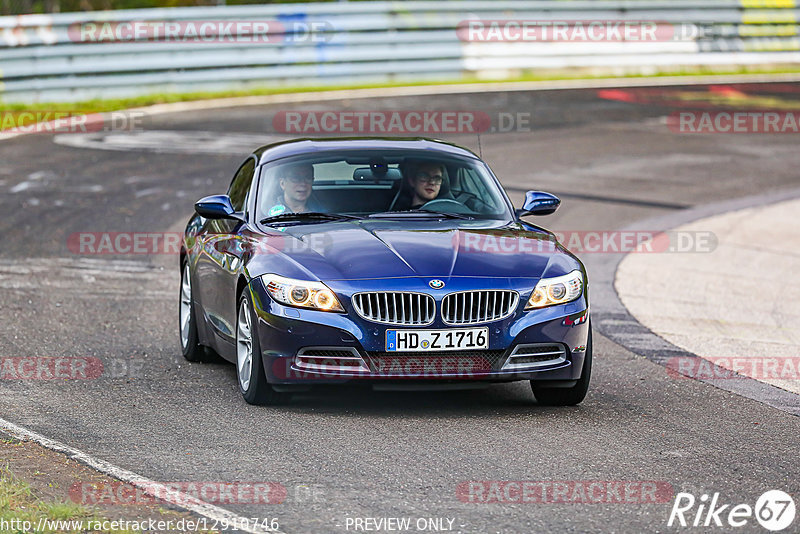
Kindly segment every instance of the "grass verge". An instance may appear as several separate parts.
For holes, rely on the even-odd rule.
[[[0,467],[0,532],[10,532],[70,533],[77,533],[86,530],[79,528],[91,521],[101,522],[105,519],[82,505],[64,501],[46,501],[38,498],[27,483],[16,478],[7,464]],[[100,529],[99,532],[114,534],[128,534],[139,531],[119,530],[108,530]],[[74,528],[69,528],[68,522],[73,522]],[[62,522],[57,526],[52,523],[56,521]],[[36,527],[42,526],[41,531]]]
[[[73,490],[84,483],[98,488],[118,487],[121,483],[67,457],[31,442],[21,441],[0,433],[0,497],[0,533],[26,534],[85,533],[131,534],[151,530],[150,521],[168,527],[162,530],[181,531],[187,534],[212,534],[202,528],[200,522],[189,513],[176,510],[156,501],[109,504],[87,504],[76,498]]]

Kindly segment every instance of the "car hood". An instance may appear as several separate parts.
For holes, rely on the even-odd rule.
[[[535,278],[560,275],[580,267],[580,263],[545,231],[521,224],[498,221],[423,221],[365,220],[294,226],[265,234],[250,234],[256,251],[248,263],[248,270],[251,277],[271,272],[302,279],[347,280],[404,277],[516,277]]]

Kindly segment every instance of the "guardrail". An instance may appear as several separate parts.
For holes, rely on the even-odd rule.
[[[151,9],[0,17],[0,98],[6,101],[67,101],[179,91],[209,91],[252,86],[296,86],[475,77],[500,79],[525,73],[569,69],[598,69],[615,74],[667,70],[688,66],[728,67],[767,64],[800,64],[800,11],[793,0],[514,0],[508,1],[430,1],[285,4]],[[653,30],[652,39],[642,38],[643,33]],[[627,26],[639,35],[623,33]]]

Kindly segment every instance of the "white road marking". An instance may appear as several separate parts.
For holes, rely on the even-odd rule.
[[[101,132],[81,134],[61,134],[53,136],[53,142],[59,145],[85,149],[89,149],[187,154],[201,153],[245,156],[251,146],[258,146],[288,139],[290,136],[278,136],[270,134],[259,134],[228,132],[221,134],[217,132],[185,131],[154,130],[130,132]]]
[[[153,187],[149,188],[138,190],[134,193],[135,198],[139,198],[147,196],[158,193],[164,190],[160,187]]]
[[[251,524],[248,519],[223,508],[199,500],[187,494],[178,492],[164,485],[95,457],[62,443],[0,418],[0,430],[20,440],[36,442],[46,448],[63,454],[102,473],[115,478],[136,487],[147,494],[190,512],[220,523],[240,526]],[[253,534],[285,534],[278,530],[252,528],[237,528],[236,530]]]
[[[12,187],[9,191],[11,193],[16,193],[24,191],[28,189],[33,185],[32,183],[27,181],[23,181]]]

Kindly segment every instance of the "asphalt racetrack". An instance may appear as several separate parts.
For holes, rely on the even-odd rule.
[[[614,291],[607,278],[592,276],[615,252],[580,254],[589,270],[595,331],[593,379],[587,399],[575,408],[538,407],[526,382],[481,390],[445,392],[398,392],[338,387],[299,395],[286,407],[257,407],[246,404],[238,393],[233,364],[191,364],[181,359],[177,327],[179,273],[177,255],[98,255],[77,253],[68,240],[77,232],[181,232],[197,198],[225,191],[241,159],[256,146],[292,136],[275,131],[273,117],[285,110],[475,110],[490,116],[495,132],[436,136],[482,153],[519,207],[526,189],[551,191],[563,199],[558,213],[534,221],[556,231],[611,231],[706,204],[798,188],[798,134],[680,134],[664,122],[679,102],[694,102],[694,109],[769,100],[800,106],[800,84],[750,85],[738,87],[672,87],[667,92],[570,90],[378,98],[181,112],[146,117],[140,131],[107,132],[91,136],[35,134],[0,141],[0,289],[0,357],[96,358],[104,362],[101,376],[80,380],[0,380],[0,417],[157,481],[271,481],[287,488],[282,504],[220,504],[245,517],[276,518],[285,533],[355,532],[355,518],[408,517],[413,521],[441,518],[456,533],[594,532],[661,532],[682,530],[666,526],[675,493],[685,491],[697,496],[719,492],[721,504],[754,503],[760,494],[773,488],[800,496],[800,417],[766,404],[699,381],[675,378],[662,366],[603,335],[615,325],[604,316],[602,300]],[[658,484],[657,499],[634,488],[631,499],[562,502],[478,502],[463,491],[469,481],[562,481],[573,487],[592,481]],[[763,532],[753,518],[744,529],[718,528],[714,531]]]

